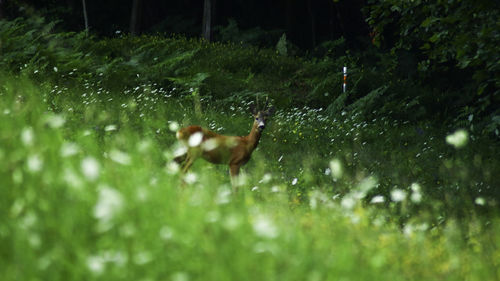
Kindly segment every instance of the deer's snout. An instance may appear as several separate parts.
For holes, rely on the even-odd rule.
[[[261,130],[263,130],[265,127],[265,123],[263,121],[259,121],[258,125],[258,129]]]

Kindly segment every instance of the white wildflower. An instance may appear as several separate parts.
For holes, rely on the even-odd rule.
[[[344,196],[341,201],[341,205],[344,209],[351,210],[356,205],[356,201],[353,197],[349,196]]]
[[[61,115],[57,115],[53,114],[46,117],[45,122],[48,126],[55,129],[63,126],[65,122],[65,120]]]
[[[117,126],[113,124],[112,124],[105,126],[104,130],[107,131],[113,131],[117,130]]]
[[[381,203],[385,202],[385,200],[384,196],[380,195],[376,195],[378,196],[374,196],[371,200],[370,203],[374,204]]]
[[[100,165],[98,161],[94,158],[89,156],[89,157],[84,158],[81,163],[81,169],[84,176],[88,179],[92,181],[96,179],[99,175],[100,169]]]
[[[173,132],[175,132],[179,129],[179,125],[178,122],[174,121],[173,121],[169,123],[169,130]]]
[[[361,193],[363,193],[363,196],[377,185],[377,180],[373,177],[368,177],[364,179],[363,179],[358,188]]]
[[[297,178],[294,178],[291,183],[292,185],[296,185],[298,180]]]
[[[197,174],[193,173],[194,172],[191,172],[187,173],[184,177],[184,181],[188,184],[192,184],[196,182],[198,178]]]
[[[100,220],[104,223],[109,223],[122,209],[124,204],[124,200],[122,194],[117,190],[107,186],[102,186],[99,191],[98,200],[94,208],[94,217]]]
[[[183,155],[187,153],[188,149],[185,145],[179,145],[178,148],[177,146],[173,152],[173,156],[175,157],[178,157]]]
[[[395,189],[391,191],[391,197],[392,201],[396,202],[400,202],[406,199],[406,191],[399,189]]]
[[[34,133],[32,128],[31,127],[27,127],[23,129],[21,133],[21,139],[22,143],[26,146],[30,146],[33,144],[34,140]]]
[[[410,237],[414,232],[415,231],[415,227],[411,224],[406,224],[403,229],[403,233],[406,237]]]
[[[411,201],[415,203],[420,203],[422,199],[422,194],[419,192],[413,192],[410,197]]]
[[[215,203],[220,205],[229,203],[231,199],[231,190],[226,188],[221,188],[217,193],[216,197],[215,198]]]
[[[87,266],[90,271],[95,274],[101,274],[104,270],[105,266],[105,262],[103,258],[99,256],[91,256],[87,258]]]
[[[166,169],[167,173],[171,174],[175,174],[175,173],[179,172],[180,168],[179,164],[178,164],[175,162],[172,161],[167,164]]]
[[[43,163],[43,162],[39,155],[35,154],[28,157],[27,162],[27,167],[28,171],[33,172],[33,173],[38,172],[42,169]]]
[[[413,192],[420,192],[421,190],[421,186],[417,183],[412,183],[410,187]]]
[[[411,201],[415,203],[420,203],[422,199],[421,188],[421,186],[417,183],[412,183],[410,187],[410,188],[412,191],[412,193],[410,197]]]
[[[114,149],[109,152],[109,156],[111,160],[115,162],[123,165],[127,165],[131,164],[131,158],[127,153]]]
[[[467,131],[463,129],[456,130],[453,134],[446,136],[446,142],[456,148],[460,148],[466,145],[468,141],[469,136]]]
[[[486,202],[486,200],[482,197],[477,197],[475,200],[475,204],[482,206],[484,206]]]
[[[328,203],[330,203],[327,196],[323,193],[321,191],[315,190],[311,192],[309,198],[310,196],[309,204],[310,206],[313,210],[317,208],[319,204],[322,204],[326,206],[331,205]]]
[[[79,152],[79,148],[77,144],[71,142],[69,143],[63,143],[60,150],[60,155],[63,157],[67,157],[72,156],[78,153]]]
[[[279,233],[278,229],[272,220],[268,217],[264,215],[258,215],[255,219],[253,223],[253,229],[256,235],[263,238],[267,238],[272,239],[277,237]]]
[[[271,192],[276,193],[281,192],[281,188],[279,186],[275,185],[271,187]]]
[[[109,251],[104,251],[101,255],[102,259],[106,262],[113,263],[119,266],[123,266],[127,263],[128,259],[127,255],[123,252],[122,251],[118,251],[108,250]]]
[[[272,178],[272,175],[269,173],[267,173],[263,175],[263,177],[259,182],[259,183],[263,183],[266,184],[270,182]]]
[[[330,161],[329,165],[332,177],[335,179],[338,179],[342,177],[343,173],[343,167],[341,161],[337,159],[334,159]]]

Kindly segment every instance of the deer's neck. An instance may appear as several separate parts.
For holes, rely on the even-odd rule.
[[[249,148],[250,150],[254,150],[257,146],[259,142],[261,136],[261,132],[258,128],[258,125],[255,121],[250,132],[248,136],[247,136]]]

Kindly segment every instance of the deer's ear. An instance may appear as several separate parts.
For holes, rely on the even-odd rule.
[[[266,112],[268,116],[272,115],[275,111],[275,107],[273,106],[271,106]]]
[[[257,114],[256,106],[254,104],[250,104],[249,108],[251,113],[254,115]]]

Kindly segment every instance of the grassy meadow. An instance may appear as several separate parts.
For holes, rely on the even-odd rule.
[[[363,65],[351,56],[337,54],[343,43],[338,40],[321,60],[278,55],[276,50],[174,37],[150,36],[95,39],[82,34],[53,32],[55,24],[34,18],[0,23],[0,280],[170,280],[174,281],[207,280],[500,280],[500,218],[498,214],[500,157],[496,119],[480,118],[484,111],[468,108],[462,111],[453,108],[453,95],[437,102],[433,91]],[[238,192],[233,194],[227,167],[198,161],[185,176],[172,161],[178,147],[174,134],[179,127],[197,123],[223,135],[247,135],[253,121],[248,105],[267,96],[277,109],[244,171]],[[349,93],[340,93],[342,64],[350,64]],[[388,87],[382,84],[388,76],[394,78]]]
[[[219,132],[242,135],[248,132],[252,121],[245,104],[205,109],[202,120],[196,120],[191,102],[171,97],[171,89],[159,89],[151,85],[140,85],[119,95],[99,88],[98,84],[89,83],[81,89],[64,88],[50,83],[38,84],[22,76],[3,75],[0,90],[0,158],[1,188],[0,261],[3,280],[390,280],[496,280],[500,275],[498,262],[500,258],[498,215],[481,215],[492,201],[491,197],[472,195],[433,195],[431,188],[439,188],[439,183],[431,182],[436,172],[444,187],[445,182],[470,183],[481,178],[493,181],[494,167],[485,162],[483,174],[474,175],[478,155],[468,164],[469,153],[475,153],[472,139],[462,150],[445,143],[445,136],[433,136],[431,131],[418,138],[413,127],[384,120],[360,123],[350,119],[329,120],[319,110],[279,110],[266,130],[258,149],[245,169],[245,179],[239,193],[232,194],[226,167],[197,162],[186,178],[187,185],[182,188],[178,168],[170,162],[175,149],[174,130],[180,125],[199,122]],[[453,217],[458,208],[449,200],[462,200],[463,214]],[[396,129],[402,137],[386,138]]]

